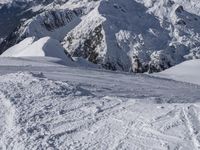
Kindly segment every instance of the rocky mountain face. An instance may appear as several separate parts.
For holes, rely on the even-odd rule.
[[[19,3],[27,4],[22,7],[17,6],[15,1],[11,4],[3,5],[0,10],[1,15],[5,15],[1,11],[6,13],[5,9],[13,15],[16,10],[20,12],[20,20],[16,21],[12,18],[8,21],[13,21],[14,30],[11,30],[7,33],[0,33],[0,38],[6,36],[0,45],[0,53],[2,53],[7,49],[28,37],[35,37],[36,40],[47,36],[59,40],[67,52],[73,57],[81,57],[88,60],[93,63],[102,65],[106,69],[127,71],[140,72],[156,72],[161,71],[189,59],[200,59],[200,5],[197,0],[162,0],[158,1],[152,0],[68,0],[62,0],[36,1],[32,0],[31,2],[25,1]],[[1,22],[0,27],[5,26],[8,22],[4,18]],[[9,11],[14,10],[14,12]],[[7,15],[12,16],[7,13]]]
[[[38,14],[42,12],[44,7],[50,3],[54,1],[52,0],[12,0],[1,0],[0,3],[0,38],[4,38],[6,37],[14,30],[23,22],[28,19],[33,17]]]

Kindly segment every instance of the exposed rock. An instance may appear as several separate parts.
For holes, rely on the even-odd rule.
[[[24,39],[28,37],[36,37],[36,39],[38,39],[47,36],[52,36],[52,32],[57,32],[53,38],[60,40],[64,37],[62,37],[61,39],[57,39],[63,34],[63,36],[67,33],[67,29],[64,31],[56,31],[56,29],[62,28],[62,27],[70,25],[71,22],[75,19],[79,17],[79,14],[80,16],[82,12],[80,9],[77,9],[73,10],[54,10],[46,11],[37,16],[32,19],[26,20],[28,21],[23,22],[9,35],[5,39],[0,45],[0,53],[2,53],[7,49],[12,46],[18,43]]]

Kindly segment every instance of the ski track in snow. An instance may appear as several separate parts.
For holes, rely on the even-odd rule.
[[[156,149],[161,150],[168,149],[172,150],[179,149],[200,149],[200,122],[199,117],[200,107],[199,103],[200,97],[200,86],[196,85],[142,75],[136,75],[132,74],[99,70],[91,70],[83,68],[71,67],[65,67],[61,65],[53,66],[46,66],[43,61],[43,66],[0,66],[0,144],[0,149],[13,150],[29,150],[40,149],[59,150],[67,149],[71,150],[94,149],[110,150],[127,149]]]

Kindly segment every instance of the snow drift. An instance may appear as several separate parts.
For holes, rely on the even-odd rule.
[[[28,38],[24,40],[18,44],[10,48],[5,52],[1,55],[4,57],[35,57],[44,57],[44,56],[61,58],[62,60],[67,61],[71,61],[69,56],[67,56],[67,54],[64,49],[58,41],[49,37],[44,37],[34,42],[34,39],[32,38]]]
[[[171,68],[159,73],[160,74],[155,74],[157,77],[157,75],[161,77],[172,79],[179,81],[192,83],[195,84],[199,84],[200,86],[200,60],[189,60],[191,61],[186,61],[182,63]]]

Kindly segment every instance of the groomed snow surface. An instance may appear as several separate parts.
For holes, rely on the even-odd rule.
[[[186,61],[180,64],[175,66],[160,73],[156,74],[157,75],[161,77],[172,79],[184,82],[189,82],[195,84],[199,84],[200,86],[200,59],[198,59],[194,60]]]
[[[177,149],[186,150],[200,149],[200,107],[199,103],[200,99],[200,86],[193,84],[175,81],[170,79],[165,79],[139,74],[134,74],[106,71],[102,70],[68,66],[63,65],[62,60],[56,58],[44,57],[25,57],[23,58],[0,58],[1,63],[0,72],[0,149],[13,150],[37,150],[35,149],[62,150],[66,149],[73,150],[98,150],[137,149],[148,150],[152,149],[161,150],[173,150]]]

